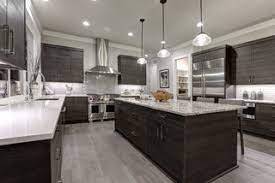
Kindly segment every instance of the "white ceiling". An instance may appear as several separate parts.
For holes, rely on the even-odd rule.
[[[95,37],[101,37],[109,39],[114,42],[136,46],[140,47],[140,29],[139,18],[146,17],[145,28],[145,48],[157,51],[160,47],[161,35],[161,6],[158,0],[97,0],[97,3],[90,0],[49,0],[47,3],[42,0],[32,0],[34,4],[40,20],[44,29],[56,31],[80,36]],[[218,37],[226,34],[249,26],[275,17],[275,0],[204,0],[205,30],[213,37]],[[168,47],[172,47],[184,42],[192,39],[198,32],[196,25],[199,19],[199,0],[168,0],[166,7],[166,40]],[[90,20],[91,26],[87,28],[82,26],[82,20]],[[127,34],[130,31],[134,32],[134,37],[128,37]]]

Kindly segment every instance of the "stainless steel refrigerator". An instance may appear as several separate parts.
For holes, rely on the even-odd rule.
[[[193,92],[193,96],[198,97],[225,97],[225,89],[226,85],[225,76],[225,59],[223,58],[218,58],[220,59],[209,60],[193,63]]]

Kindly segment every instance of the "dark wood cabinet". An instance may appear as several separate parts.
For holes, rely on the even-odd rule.
[[[42,73],[45,75],[46,81],[51,82],[62,82],[79,83],[83,83],[84,77],[83,59],[84,55],[83,50],[79,49],[61,46],[55,45],[46,44],[42,44]]]
[[[256,84],[275,84],[275,71],[274,73],[275,65],[275,35],[270,37],[266,38],[249,42],[242,44],[234,46],[234,50],[236,58],[236,67],[232,69],[232,73],[234,73],[236,78],[235,82],[233,84],[239,85]]]
[[[68,124],[80,123],[84,123],[88,122],[88,97],[82,96],[84,97],[77,97],[73,96],[71,97],[67,96],[66,99],[66,118],[65,123]]]
[[[136,57],[120,55],[119,57],[118,55],[118,71],[122,74],[118,76],[118,84],[122,84],[139,85],[146,85],[146,64],[142,65],[138,64],[137,61],[138,58]]]
[[[126,102],[115,100],[115,130],[121,134],[163,170],[172,178],[177,182],[189,182],[196,183],[207,182],[214,177],[219,177],[216,175],[221,175],[228,170],[237,167],[237,113],[234,111],[186,117],[171,113],[157,110]]]
[[[10,43],[9,50],[11,53],[6,54],[8,53],[1,52],[0,55],[0,59],[18,69],[22,69],[25,70],[27,69],[26,50],[26,36],[25,9],[25,0],[8,0],[7,3],[7,23],[6,20],[6,11],[1,5],[0,10],[0,26],[7,25],[9,26],[10,32],[9,34],[10,38]]]
[[[231,71],[236,74],[236,77],[235,84],[239,85],[244,84],[251,83],[252,80],[251,75],[252,57],[251,58],[252,49],[250,45],[246,45],[242,46],[239,46],[235,47],[236,65],[236,71]]]
[[[254,120],[248,119],[244,119],[244,123],[243,126],[244,130],[263,136],[268,137],[275,138],[275,104],[271,104],[257,103],[256,106],[256,119]]]
[[[160,113],[156,112],[155,111],[156,115],[152,116],[148,120],[148,152],[149,156],[169,173],[174,179],[179,180],[183,178],[181,171],[181,161],[183,157],[181,157],[184,153],[182,144],[184,141],[184,129],[183,125],[177,125],[177,120],[173,120],[173,118],[178,118],[173,115],[166,113],[162,112]]]

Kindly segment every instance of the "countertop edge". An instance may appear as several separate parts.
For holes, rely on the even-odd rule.
[[[167,109],[163,109],[151,106],[141,104],[136,102],[131,102],[133,101],[122,99],[116,98],[113,100],[118,101],[124,102],[140,106],[149,108],[155,110],[166,112],[178,115],[185,117],[195,116],[202,115],[218,113],[225,112],[236,111],[240,109],[244,109],[247,107],[241,106],[237,107],[236,109],[220,110],[216,110],[212,112],[209,111],[209,112],[198,113],[194,112],[192,114],[188,113],[183,113],[172,110]]]

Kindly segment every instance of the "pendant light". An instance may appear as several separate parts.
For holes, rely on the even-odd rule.
[[[137,61],[137,63],[142,65],[147,63],[147,60],[145,59],[144,52],[144,39],[143,35],[144,37],[143,33],[144,35],[143,30],[143,26],[145,19],[140,19],[141,24],[142,28],[141,33],[141,56]]]
[[[166,58],[170,56],[170,52],[165,48],[166,41],[165,43],[165,30],[164,26],[165,28],[164,22],[165,24],[164,18],[165,14],[164,16],[164,4],[168,1],[166,0],[160,0],[160,2],[162,5],[162,39],[161,43],[162,45],[162,49],[158,52],[157,56],[158,54],[158,57],[162,58]]]
[[[197,25],[199,28],[200,26],[200,33],[194,38],[193,43],[194,46],[201,46],[199,47],[205,46],[211,43],[212,42],[212,38],[203,31],[203,18],[202,11],[203,7],[202,0],[200,0],[200,21]]]

